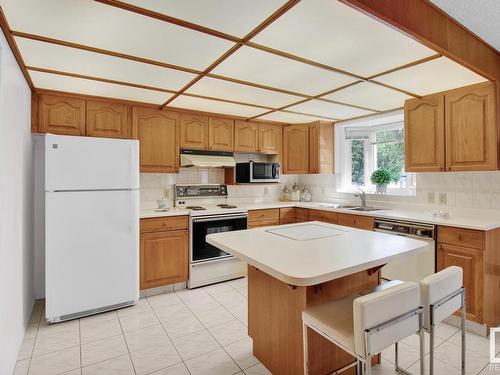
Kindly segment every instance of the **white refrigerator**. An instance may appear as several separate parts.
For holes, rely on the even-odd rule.
[[[139,296],[139,141],[104,138],[69,136],[47,134],[36,140],[35,167],[45,171],[38,174],[44,190],[43,201],[35,206],[45,211],[38,229],[39,237],[45,237],[44,244],[46,315],[47,321],[53,323],[115,309],[136,303]]]

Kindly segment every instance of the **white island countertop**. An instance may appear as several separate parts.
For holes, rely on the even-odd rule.
[[[207,235],[207,242],[227,252],[285,283],[298,286],[308,286],[315,285],[385,264],[395,259],[409,255],[424,249],[428,243],[406,237],[386,234],[319,222],[301,223],[213,234]]]

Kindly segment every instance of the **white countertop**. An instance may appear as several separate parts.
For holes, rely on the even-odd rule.
[[[397,207],[369,212],[363,212],[344,209],[339,209],[324,207],[320,206],[321,202],[278,202],[246,203],[235,203],[239,206],[248,210],[266,209],[290,207],[299,207],[320,210],[346,213],[350,214],[400,220],[413,221],[432,224],[479,230],[490,230],[500,228],[500,215],[485,214],[476,210],[467,211],[463,209],[461,213],[452,213],[449,218],[438,217],[432,216],[432,209],[427,208],[403,208]],[[169,211],[163,212],[156,212],[152,210],[146,211],[141,211],[141,218],[186,215],[190,214],[187,210],[173,207]]]
[[[390,235],[378,232],[374,232],[319,222],[301,223],[213,234],[207,235],[207,242],[231,254],[253,266],[286,283],[298,286],[306,286],[315,285],[385,264],[395,259],[423,250],[427,243],[406,237]],[[269,232],[269,230],[299,227],[295,234],[306,231],[308,225],[317,225],[328,231],[333,229],[332,236],[305,240],[297,240]]]

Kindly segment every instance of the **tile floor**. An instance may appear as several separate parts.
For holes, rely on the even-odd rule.
[[[270,373],[252,354],[252,341],[247,334],[247,279],[240,279],[193,290],[185,290],[144,298],[133,307],[49,326],[43,318],[43,301],[37,301],[17,362],[15,375],[130,375],[154,374],[159,375],[223,375],[237,374],[257,375]],[[443,323],[437,332],[436,365],[437,374],[459,374],[460,352],[460,334],[455,327]],[[489,367],[489,346],[488,339],[468,333],[467,364],[467,374],[500,374]],[[400,345],[400,364],[414,374],[418,374],[418,339],[416,335],[403,341]],[[374,367],[374,375],[393,374],[393,351],[390,347],[382,353],[382,364]]]

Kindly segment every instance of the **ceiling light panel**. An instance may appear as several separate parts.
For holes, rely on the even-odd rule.
[[[445,57],[441,57],[433,60],[375,78],[375,80],[396,87],[421,95],[425,95],[469,85],[486,81],[486,79],[457,63]]]
[[[114,51],[192,68],[203,70],[230,48],[234,43],[148,17],[93,1],[27,0],[2,0],[2,6],[12,30],[26,32]]]
[[[222,80],[208,77],[204,77],[193,86],[186,92],[201,95],[220,98],[276,108],[299,101],[304,98],[297,96],[289,95],[277,92]]]
[[[202,1],[196,0],[125,0],[124,2],[177,18],[212,29],[217,30],[236,37],[242,37],[246,35],[285,3],[287,2],[283,0],[206,0]]]
[[[337,1],[331,0],[303,0],[251,40],[251,41],[331,66],[364,76],[370,76],[432,55],[436,52],[383,23],[373,19],[354,9]]]
[[[369,108],[382,111],[402,107],[406,99],[410,99],[412,97],[398,91],[387,88],[383,86],[368,82],[359,83],[333,93],[322,97],[323,98],[345,103]]]
[[[224,114],[245,117],[252,117],[264,112],[265,112],[265,109],[230,103],[207,99],[192,97],[181,95],[172,101],[168,106],[174,107],[194,110]]]
[[[338,104],[315,100],[311,100],[288,108],[286,109],[291,111],[303,113],[311,115],[312,114],[319,116],[321,116],[338,119],[343,119],[366,115],[374,113],[374,112],[356,108]]]
[[[26,65],[35,67],[109,79],[139,84],[176,91],[193,79],[196,75],[184,72],[129,60],[73,48],[16,37],[16,42]]]
[[[35,71],[28,71],[36,88],[53,90],[73,93],[111,98],[128,100],[159,105],[169,99],[173,95],[167,93],[114,84],[107,83],[90,80],[59,75]]]
[[[273,87],[304,94],[313,95],[319,94],[355,81],[356,79],[346,75],[319,68],[266,52],[249,47],[242,47],[213,70],[213,73],[259,84]]]
[[[258,117],[256,120],[265,120],[282,122],[287,123],[306,123],[320,120],[325,121],[332,121],[330,120],[326,120],[323,118],[292,113],[288,112],[278,111],[269,114]]]

